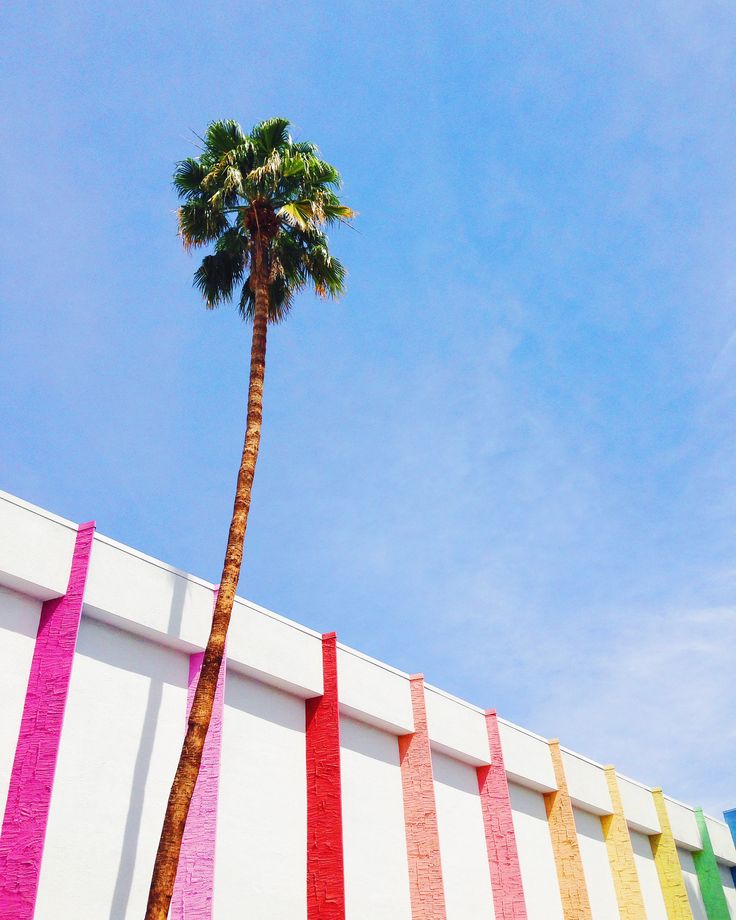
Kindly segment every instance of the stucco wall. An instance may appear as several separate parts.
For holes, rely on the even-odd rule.
[[[188,664],[184,655],[87,618],[81,623],[53,792],[37,906],[37,917],[130,917],[144,912],[150,874],[167,795],[182,738]]]
[[[19,729],[41,607],[41,602],[21,595],[0,586],[0,697],[3,701],[0,711],[0,803],[5,804],[16,742]]]
[[[494,917],[493,902],[476,769],[472,766],[435,751],[433,757],[436,802],[446,906],[448,920],[464,920],[469,917]]]
[[[666,908],[653,855],[649,837],[630,828],[630,833],[637,873],[647,915],[647,920],[668,920]]]
[[[343,833],[345,861],[346,914],[348,920],[372,917],[381,920],[410,920],[411,916],[398,744],[396,736],[356,720],[342,716],[341,721],[341,766],[343,805]]]
[[[562,908],[560,898],[555,865],[543,796],[536,791],[512,782],[509,787],[517,843],[528,916],[528,920],[563,920]]]
[[[690,905],[693,915],[693,920],[708,920],[702,896],[700,890],[698,879],[693,859],[691,852],[678,847],[678,854]]]
[[[591,908],[594,920],[619,920],[619,913],[606,846],[599,816],[574,808],[575,821],[583,866]]]
[[[343,843],[346,920],[489,920],[498,909],[496,920],[564,920],[544,795],[565,785],[555,772],[548,740],[494,715],[349,648],[336,646],[337,696],[329,715],[334,744],[329,785],[343,788],[332,840]],[[206,638],[214,587],[100,535],[94,538],[76,648],[66,651],[72,665],[65,719],[60,727],[56,773],[50,791],[45,846],[40,823],[42,861],[21,868],[39,878],[34,920],[123,920],[142,916],[165,804],[185,727],[191,665]],[[222,741],[208,781],[219,787],[219,806],[212,798],[214,889],[194,872],[183,887],[200,886],[218,918],[255,917],[265,920],[318,920],[308,903],[309,844],[314,791],[308,781],[307,711],[325,703],[324,637],[277,614],[238,598],[230,637],[221,717]],[[29,675],[49,637],[36,641],[40,621],[65,593],[77,526],[0,493],[0,802],[6,802],[10,781],[33,773],[34,716],[45,705],[43,680],[28,696]],[[601,825],[614,807],[605,768],[579,754],[561,750],[583,870],[594,920],[619,920],[609,858]],[[665,920],[666,913],[648,835],[660,832],[651,789],[619,776],[621,830],[630,834],[638,882],[649,920]],[[706,920],[692,853],[701,847],[694,809],[667,798],[666,805],[695,920]],[[736,863],[736,851],[725,824],[709,817],[708,826],[732,914],[736,901],[729,866]],[[32,920],[26,902],[9,913],[6,899],[18,895],[3,872],[5,821],[0,842],[0,916],[15,920]],[[14,763],[22,716],[32,737]],[[431,869],[430,884],[412,887],[412,873]],[[408,859],[407,830],[414,845],[432,852]],[[491,722],[499,731],[492,758],[488,739]],[[402,758],[415,742],[422,745],[420,758]],[[11,819],[22,825],[24,817],[16,801]],[[525,904],[518,898],[520,871]]]

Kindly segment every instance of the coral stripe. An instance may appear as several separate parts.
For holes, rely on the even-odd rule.
[[[185,828],[171,908],[171,920],[209,920],[212,916],[213,904],[217,817],[226,664],[223,660],[218,679],[211,721],[205,742],[200,769]],[[204,655],[200,652],[190,655],[187,718],[191,709]]]
[[[526,920],[527,915],[525,903],[507,779],[504,764],[497,719],[495,710],[488,710],[485,717],[488,735],[491,765],[477,768],[478,785],[482,809],[496,920]]]
[[[661,887],[668,920],[694,920],[685,885],[676,845],[672,832],[663,794],[661,789],[652,789],[652,795],[658,817],[661,833],[650,837],[650,844]]]
[[[412,915],[413,920],[445,920],[446,914],[430,744],[428,735],[423,676],[415,675],[409,680],[415,732],[398,738],[401,770]]]
[[[310,920],[345,920],[344,868],[340,763],[340,743],[336,643],[336,633],[329,633],[322,636],[323,668],[323,695],[306,701],[307,842],[307,915]]]
[[[558,791],[547,793],[544,797],[564,916],[566,920],[590,920],[592,914],[577,834],[573,809],[569,794],[559,742],[553,739],[549,744],[550,752]]]
[[[646,912],[635,862],[633,849],[614,766],[607,766],[605,772],[613,809],[613,815],[601,817],[601,824],[608,854],[621,920],[640,920],[646,916]]]
[[[93,541],[95,524],[91,522],[78,527],[67,590],[64,596],[44,603],[41,612],[9,787],[0,841],[0,914],[4,920],[31,920],[35,907],[56,765]]]
[[[693,858],[706,911],[708,920],[730,920],[730,914],[709,832],[702,809],[696,808],[694,813],[700,834],[702,845],[702,850],[693,852]]]

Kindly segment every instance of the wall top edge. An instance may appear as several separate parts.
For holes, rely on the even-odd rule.
[[[435,686],[425,682],[424,686],[425,690],[429,690],[438,694],[448,700],[463,706],[473,711],[485,716],[486,710],[479,707],[463,699],[453,695]]]
[[[560,746],[560,751],[581,761],[599,769],[603,770],[605,769],[605,765],[597,761],[578,752],[561,745]]]
[[[132,557],[136,558],[162,570],[205,588],[214,592],[216,585],[183,570],[179,569],[145,553],[100,533],[95,533],[95,540],[118,550]]]
[[[497,721],[507,726],[508,727],[521,732],[526,735],[545,744],[549,744],[549,740],[543,736],[500,716],[497,716]]]
[[[22,509],[60,525],[68,529],[76,532],[78,528],[78,524],[62,517],[54,514],[40,507],[25,501],[0,489],[0,500],[16,506]]]
[[[696,810],[696,807],[683,802],[666,793],[663,792],[663,797],[665,801],[677,806],[684,808],[694,814]],[[705,812],[703,812],[705,818],[728,829],[727,823],[722,819]]]
[[[623,774],[616,770],[616,776],[620,779],[632,784],[650,793],[651,793],[654,787],[648,785],[642,782]]]
[[[262,606],[240,596],[236,596],[235,603],[248,608],[260,614],[302,633],[321,641],[323,637],[321,633]]]
[[[410,680],[411,675],[385,662],[383,662],[338,641],[337,648],[343,652],[389,672],[406,680]]]
[[[111,547],[132,557],[140,560],[198,586],[214,592],[217,586],[213,583],[164,562],[103,534],[95,533],[95,540]],[[303,633],[321,639],[321,634],[299,623],[281,615],[246,598],[236,595],[235,603],[241,605]]]

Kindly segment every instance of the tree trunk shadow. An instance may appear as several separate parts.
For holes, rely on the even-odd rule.
[[[130,797],[117,876],[109,914],[109,920],[126,920],[132,888],[136,857],[138,849],[147,782],[151,764],[154,743],[163,695],[164,682],[152,677],[143,720],[140,744],[136,756]],[[182,620],[187,584],[185,579],[177,578],[174,586],[168,626],[169,633],[178,634]],[[182,732],[184,727],[184,713],[182,713]]]

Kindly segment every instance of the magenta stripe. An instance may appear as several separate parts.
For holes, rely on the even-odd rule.
[[[0,841],[0,915],[3,920],[32,920],[34,913],[51,797],[60,741],[95,527],[94,521],[78,527],[67,591],[65,596],[43,603],[10,781]]]
[[[527,916],[513,822],[509,791],[495,709],[485,713],[491,760],[491,766],[477,768],[478,782],[482,808],[496,920],[526,920]]]
[[[216,833],[226,664],[223,662],[219,676],[211,722],[206,739],[198,778],[186,823],[170,914],[171,920],[211,920],[213,909]],[[187,717],[191,707],[203,659],[203,652],[190,655]]]

